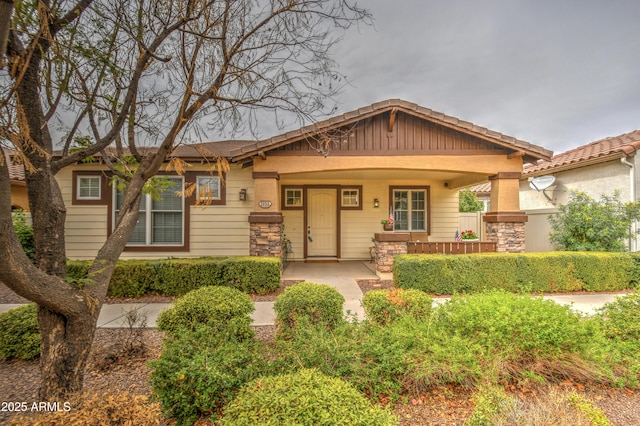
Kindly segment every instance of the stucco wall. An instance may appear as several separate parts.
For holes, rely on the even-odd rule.
[[[590,196],[597,200],[604,194],[612,195],[617,189],[620,193],[620,200],[625,201],[631,200],[631,194],[638,191],[639,173],[633,173],[640,165],[637,156],[628,160],[635,165],[633,169],[623,163],[618,159],[604,163],[579,168],[557,173],[549,173],[556,177],[556,182],[545,192],[552,198],[553,203],[547,200],[543,193],[531,189],[526,178],[520,181],[520,199],[521,207],[530,216],[526,226],[527,251],[552,251],[553,247],[548,240],[548,235],[551,229],[548,221],[547,216],[556,212],[558,207],[569,202],[569,192],[573,189],[586,192]],[[639,247],[637,241],[630,242],[629,249],[635,251]],[[633,181],[635,185],[635,190],[631,187]],[[633,199],[638,199],[636,195]]]
[[[522,210],[530,210],[552,208],[568,202],[571,189],[583,191],[595,199],[599,199],[602,194],[612,195],[616,189],[620,191],[620,199],[626,201],[630,200],[630,168],[617,160],[609,162],[551,174],[556,177],[556,182],[550,188],[545,191],[552,199],[554,203],[549,202],[541,191],[536,191],[530,188],[527,178],[520,181],[520,206]]]

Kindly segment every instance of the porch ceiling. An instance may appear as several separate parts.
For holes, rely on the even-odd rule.
[[[281,174],[281,181],[294,180],[335,181],[348,182],[354,180],[378,180],[383,179],[397,181],[440,181],[449,183],[449,188],[453,189],[472,185],[488,181],[488,176],[475,173],[447,172],[436,171],[404,170],[371,169],[369,170],[350,170],[330,171]]]

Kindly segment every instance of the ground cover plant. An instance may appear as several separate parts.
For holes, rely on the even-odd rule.
[[[307,370],[344,381],[375,404],[413,400],[441,386],[460,386],[472,389],[478,387],[477,404],[491,407],[495,398],[505,401],[505,411],[494,412],[478,410],[474,416],[480,421],[494,415],[512,419],[529,412],[510,397],[504,399],[498,391],[505,383],[515,383],[523,387],[544,386],[561,382],[637,386],[640,362],[631,360],[639,345],[635,329],[631,326],[628,334],[623,333],[625,323],[636,321],[638,294],[628,295],[607,306],[599,316],[585,317],[569,308],[539,297],[496,290],[472,295],[457,295],[439,307],[424,309],[422,302],[397,311],[392,320],[388,310],[403,306],[407,293],[395,290],[373,293],[365,304],[377,307],[378,317],[360,322],[334,321],[329,327],[314,307],[310,316],[303,310],[295,311],[293,326],[287,326],[287,333],[277,333],[273,344],[264,345],[251,338],[223,332],[212,335],[207,327],[181,331],[169,337],[159,361],[154,361],[153,386],[167,413],[177,419],[179,424],[187,424],[200,416],[222,415],[226,424],[242,424],[235,414],[225,418],[224,412],[233,406],[240,391],[253,403],[278,397],[279,389],[268,395],[254,396],[263,380]],[[293,297],[293,306],[320,289],[330,297],[322,305],[334,310],[332,292],[324,286],[306,283],[292,286],[289,295],[282,294],[276,301]],[[588,402],[563,397],[562,404],[588,408]],[[291,315],[292,309],[277,312]],[[277,324],[286,324],[278,317]]]

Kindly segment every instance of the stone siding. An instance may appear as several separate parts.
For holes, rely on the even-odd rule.
[[[387,273],[392,272],[393,260],[394,256],[401,254],[407,254],[407,241],[375,241],[376,259],[376,269],[378,272]]]
[[[497,243],[497,252],[520,253],[525,252],[525,223],[519,222],[486,222],[486,233],[487,241]]]
[[[250,256],[282,257],[282,223],[250,223]]]

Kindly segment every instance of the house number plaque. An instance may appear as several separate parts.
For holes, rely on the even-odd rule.
[[[259,206],[262,208],[266,209],[270,207],[271,207],[272,204],[271,201],[267,200],[263,200],[259,201]]]

